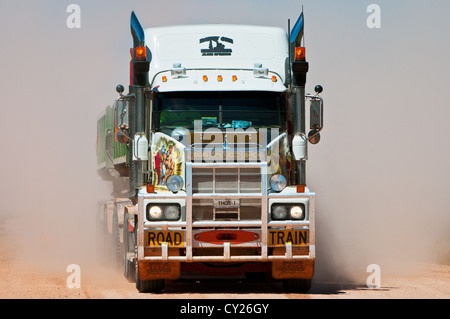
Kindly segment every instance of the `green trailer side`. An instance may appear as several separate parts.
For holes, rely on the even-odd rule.
[[[97,121],[97,169],[98,173],[104,180],[111,181],[112,177],[127,176],[128,174],[128,158],[129,156],[128,145],[120,143],[116,140],[115,117],[115,111],[116,103],[113,107],[108,106]]]

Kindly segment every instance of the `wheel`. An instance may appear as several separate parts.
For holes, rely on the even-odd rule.
[[[150,292],[157,293],[161,292],[164,288],[164,281],[163,279],[151,280],[143,280],[139,279],[138,272],[139,274],[138,267],[137,265],[136,268],[136,277],[135,275],[136,281],[136,287],[139,292],[144,293],[148,293]]]
[[[164,279],[152,280],[141,280],[139,277],[139,266],[137,262],[137,260],[134,268],[135,282],[137,290],[142,293],[148,293],[150,292],[157,293],[161,292],[164,288],[165,283]],[[134,234],[134,238],[135,244],[137,241],[137,228],[138,222],[139,221],[135,220],[135,225],[136,225]]]
[[[302,293],[306,293],[310,290],[312,281],[312,279],[284,279],[283,282],[283,287],[286,291],[291,292]]]
[[[123,240],[124,246],[123,244],[124,251],[123,255],[124,273],[125,278],[130,282],[135,282],[136,278],[136,267],[134,261],[131,261],[127,258],[127,254],[131,253],[135,253],[136,237],[135,232],[130,233],[128,230],[129,216],[127,212],[124,217]]]
[[[161,292],[164,288],[164,280],[140,280],[136,275],[136,287],[140,293],[148,293],[150,292],[157,293]]]

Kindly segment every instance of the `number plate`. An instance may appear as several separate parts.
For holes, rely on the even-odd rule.
[[[292,245],[299,246],[303,246],[308,245],[309,241],[308,234],[308,230],[269,230],[269,246],[284,246],[289,241]]]
[[[225,199],[221,200],[214,200],[214,208],[217,209],[225,209],[229,208],[230,209],[239,208],[240,204],[240,201],[238,200],[228,199]]]
[[[171,247],[184,247],[185,243],[185,233],[181,231],[147,231],[145,239],[145,246],[150,247],[159,247],[163,245],[161,244],[165,242]]]

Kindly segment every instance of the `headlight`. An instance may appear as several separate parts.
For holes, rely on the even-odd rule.
[[[287,185],[287,183],[286,179],[283,175],[277,174],[276,174],[272,176],[270,180],[270,185],[273,190],[277,192],[279,192],[283,190]]]
[[[149,211],[149,215],[150,219],[157,219],[161,218],[162,214],[162,211],[160,207],[158,206],[152,206]]]
[[[167,206],[164,211],[164,215],[165,219],[172,220],[178,220],[180,216],[180,207],[177,205],[169,205],[171,206]]]
[[[286,206],[282,205],[276,205],[272,206],[272,219],[277,220],[282,220],[287,218],[287,213],[288,211]]]
[[[179,220],[181,216],[181,207],[178,203],[167,204],[153,203],[147,205],[147,220],[152,221],[164,221],[171,220],[169,221]]]
[[[305,220],[305,207],[303,203],[288,203],[284,204],[278,203],[274,203],[271,207],[271,220]]]
[[[167,186],[169,190],[175,193],[179,191],[183,186],[183,180],[180,176],[176,175],[173,175],[169,176],[166,182],[166,186]]]
[[[292,206],[290,210],[290,215],[292,219],[301,219],[303,216],[303,210],[301,206]]]

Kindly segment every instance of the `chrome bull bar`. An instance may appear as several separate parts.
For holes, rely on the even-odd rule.
[[[169,193],[159,194],[138,194],[138,229],[143,231],[138,231],[137,250],[137,256],[139,261],[172,262],[258,262],[296,260],[308,260],[315,259],[315,193],[283,195],[267,193],[267,179],[261,178],[262,194],[192,194],[192,185],[186,182],[186,193],[173,194]],[[241,255],[233,256],[230,248],[235,246],[229,242],[223,242],[223,244],[215,244],[214,247],[223,249],[223,254],[219,256],[194,256],[193,249],[197,246],[193,243],[194,233],[197,229],[209,228],[216,228],[220,227],[247,228],[259,229],[262,234],[257,246],[261,251],[259,255]],[[261,199],[261,220],[219,221],[193,221],[192,200],[198,198],[212,198],[210,197],[225,198],[256,198]],[[307,246],[302,246],[308,248],[308,255],[293,255],[293,245],[288,242],[284,244],[285,255],[269,255],[268,250],[269,246],[268,235],[270,227],[283,227],[287,229],[300,228],[308,229],[309,242]],[[161,255],[145,256],[145,230],[157,228],[166,232],[170,228],[184,229],[185,235],[185,256],[169,256],[169,244],[163,243],[160,248]],[[309,220],[305,221],[268,221],[268,201],[272,198],[308,198],[308,212]],[[145,212],[144,201],[148,199],[157,200],[178,199],[184,199],[186,203],[185,221],[172,222],[168,221],[152,222],[145,222]],[[186,168],[186,180],[191,182],[192,166],[197,164],[187,163]],[[215,163],[208,165],[221,166],[237,166],[236,163],[225,163],[219,164]],[[264,163],[246,164],[250,166],[261,167]]]

